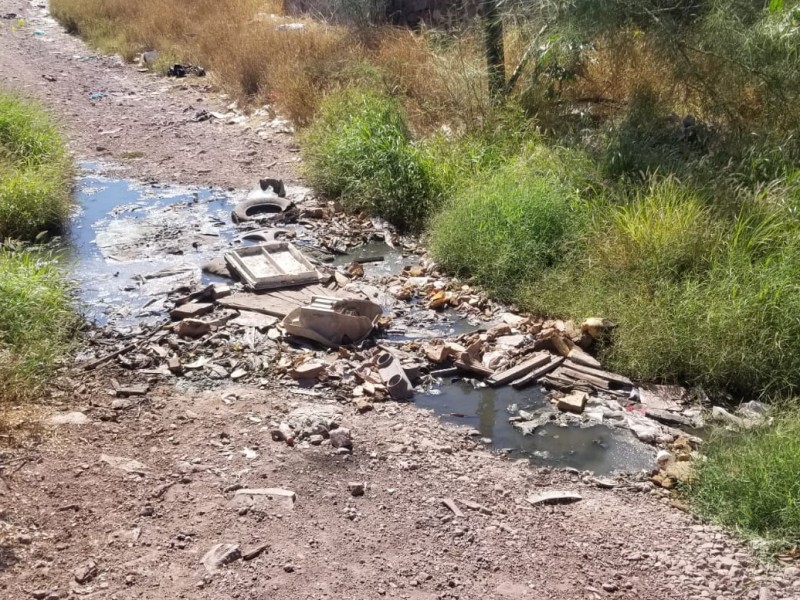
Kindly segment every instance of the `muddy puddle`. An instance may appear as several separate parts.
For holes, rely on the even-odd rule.
[[[218,189],[149,184],[113,177],[113,172],[100,165],[84,164],[75,194],[80,207],[73,220],[69,242],[62,253],[76,280],[86,317],[98,325],[107,325],[122,333],[134,331],[140,326],[163,322],[171,306],[167,295],[178,290],[189,290],[223,279],[203,272],[202,266],[235,246],[260,242],[240,240],[241,231],[231,221],[230,211],[247,192],[230,192]],[[509,407],[528,409],[544,406],[548,401],[539,389],[518,391],[510,387],[477,389],[467,380],[449,381],[415,397],[415,402],[447,421],[476,428],[484,438],[492,438],[492,447],[532,458],[533,463],[589,469],[601,474],[620,470],[635,471],[651,466],[655,450],[637,441],[629,431],[601,426],[586,427],[549,425],[539,428],[534,435],[524,436],[509,424]],[[454,310],[437,311],[426,309],[423,303],[395,301],[386,293],[387,303],[383,310],[394,315],[391,329],[386,334],[384,343],[402,343],[413,340],[453,337],[488,325],[464,318]],[[345,266],[357,260],[364,265],[365,283],[379,289],[386,280],[419,260],[376,240],[324,260],[335,266]],[[293,242],[301,249],[319,248],[317,232],[301,225],[280,226],[294,233]]]
[[[461,380],[453,382],[447,381],[440,388],[415,395],[415,402],[418,406],[432,410],[445,421],[474,428],[485,438],[491,439],[494,448],[509,452],[513,455],[530,457],[534,464],[591,470],[598,474],[607,474],[617,471],[633,472],[652,467],[656,450],[637,439],[630,431],[601,425],[584,426],[548,424],[538,428],[533,435],[523,435],[510,424],[508,419],[517,409],[532,410],[549,405],[549,401],[539,388],[534,387],[521,391],[508,386],[498,388],[482,387],[476,389],[470,381]]]

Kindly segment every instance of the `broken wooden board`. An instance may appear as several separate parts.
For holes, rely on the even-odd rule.
[[[609,387],[619,386],[617,388],[633,388],[633,382],[626,377],[613,373],[574,362],[572,359],[568,359],[564,362],[564,366],[573,370],[608,381],[611,385]]]
[[[549,362],[531,372],[525,376],[512,382],[511,384],[514,388],[519,389],[535,382],[553,371],[561,365],[565,361],[565,357],[559,356],[549,355]]]
[[[171,318],[177,321],[189,318],[197,318],[210,313],[214,310],[214,306],[212,303],[188,302],[175,307],[170,313]]]
[[[537,353],[532,357],[513,367],[502,372],[494,374],[486,380],[490,386],[495,386],[504,385],[508,383],[519,379],[536,369],[550,363],[550,355],[547,353]]]
[[[219,300],[218,304],[224,307],[244,311],[251,311],[276,317],[283,318],[297,308],[310,304],[314,296],[334,296],[344,298],[356,298],[358,295],[336,292],[315,284],[302,287],[258,293],[239,292]]]

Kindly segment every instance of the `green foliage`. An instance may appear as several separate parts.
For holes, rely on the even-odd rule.
[[[738,529],[746,535],[757,536],[779,543],[796,544],[800,535],[800,417],[795,411],[778,416],[771,426],[760,428],[735,436],[720,431],[703,447],[707,460],[698,463],[698,479],[686,490],[700,514],[725,526]]]
[[[433,220],[430,232],[431,249],[437,261],[456,275],[473,277],[503,299],[511,297],[522,284],[535,279],[558,263],[583,226],[583,211],[576,192],[558,176],[563,175],[563,164],[558,164],[558,155],[537,146],[529,153],[498,170],[492,175],[477,181],[475,186],[463,186]]]
[[[796,241],[798,222],[791,208],[774,204],[774,196],[758,196],[734,218],[721,217],[704,206],[701,197],[672,180],[653,185],[648,193],[634,195],[627,203],[614,207],[598,203],[589,231],[570,258],[520,294],[520,303],[539,312],[582,318],[601,315],[619,323],[612,345],[602,349],[602,359],[608,366],[645,380],[663,380],[705,385],[711,391],[724,391],[738,396],[793,395],[800,387],[800,360],[798,354],[800,296],[797,292],[800,278],[800,244]]]
[[[5,168],[0,169],[0,239],[12,237],[32,239],[43,230],[59,231],[67,220],[71,206],[70,167],[63,140],[51,119],[42,109],[13,95],[0,93],[0,148]]]
[[[321,108],[319,117],[306,133],[303,145],[307,180],[322,192],[341,199],[343,206],[354,211],[363,211],[383,216],[402,228],[419,229],[435,207],[442,201],[443,189],[433,173],[434,167],[430,158],[412,140],[400,108],[394,100],[382,94],[350,89],[327,97]]]
[[[76,325],[76,318],[72,309],[68,286],[64,283],[63,274],[47,254],[33,250],[13,251],[2,249],[0,255],[0,387],[0,399],[17,400],[30,398],[53,371],[69,342],[69,338]]]

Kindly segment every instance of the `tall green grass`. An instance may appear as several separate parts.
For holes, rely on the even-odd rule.
[[[758,536],[783,545],[796,545],[800,540],[800,428],[800,416],[791,412],[777,417],[772,425],[733,436],[726,432],[719,432],[703,447],[707,459],[697,464],[697,480],[686,489],[700,515],[729,527],[734,528],[748,536]]]
[[[350,89],[330,96],[323,102],[318,118],[304,135],[303,154],[306,164],[305,175],[312,185],[324,193],[340,199],[345,208],[383,216],[401,228],[420,229],[429,215],[441,202],[444,190],[433,172],[434,168],[429,156],[412,140],[402,111],[394,99],[379,93]]]
[[[67,221],[71,207],[71,169],[64,142],[53,120],[41,107],[11,94],[0,92],[0,162],[6,166],[0,168],[0,238],[32,239],[42,231],[59,231]]]
[[[59,269],[48,253],[17,242],[0,243],[0,400],[24,400],[34,396],[52,373],[68,345],[70,335],[76,323],[68,288]],[[52,119],[41,107],[13,95],[0,92],[0,242],[5,238],[33,240],[41,231],[58,231],[64,227],[71,208],[71,169],[64,142]]]
[[[59,268],[48,254],[34,249],[12,251],[0,249],[0,400],[24,400],[33,397],[52,374],[65,351],[71,334],[75,329],[76,322],[68,287]]]
[[[432,221],[430,231],[431,252],[441,265],[456,275],[473,277],[501,298],[511,299],[522,285],[535,281],[545,272],[558,264],[582,231],[585,224],[585,211],[574,184],[566,174],[565,163],[543,146],[533,145],[519,158],[475,181],[474,185],[461,187]]]

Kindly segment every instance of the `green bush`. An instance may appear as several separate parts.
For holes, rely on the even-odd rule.
[[[32,239],[42,231],[57,231],[62,229],[68,218],[71,205],[70,167],[63,140],[51,119],[41,108],[10,94],[0,93],[0,161],[4,165],[0,170],[0,239],[11,238]]]
[[[698,463],[698,479],[686,490],[700,514],[723,525],[737,529],[744,533],[788,544],[796,544],[800,537],[800,416],[795,413],[789,413],[777,417],[771,426],[757,429],[735,436],[718,431],[704,447],[706,460]]]
[[[382,216],[402,228],[419,229],[443,197],[442,187],[433,173],[431,158],[413,142],[398,104],[390,97],[377,93],[351,89],[331,95],[324,101],[318,118],[305,134],[303,146],[306,177],[315,188],[333,197],[337,197],[348,210],[363,211]]]
[[[0,390],[0,398],[18,400],[30,397],[53,371],[67,344],[76,323],[67,285],[60,270],[49,256],[36,250],[18,251],[0,250]]]
[[[570,243],[583,230],[584,213],[575,190],[559,178],[563,168],[544,148],[539,147],[470,186],[463,186],[433,220],[430,232],[431,250],[437,261],[455,275],[472,277],[502,298],[511,298],[522,283],[536,280],[543,272],[557,264],[568,249]]]
[[[791,209],[755,200],[752,206],[734,219],[722,218],[703,207],[701,198],[671,180],[653,186],[648,193],[636,195],[627,203],[616,207],[599,206],[587,234],[561,268],[547,272],[541,281],[521,291],[518,298],[524,306],[543,313],[582,318],[600,315],[620,323],[612,344],[600,350],[605,365],[644,380],[663,380],[705,385],[711,392],[726,392],[744,397],[756,395],[792,395],[800,389],[800,322],[796,316],[800,307],[797,283],[800,278],[800,245],[797,241],[797,220]]]

